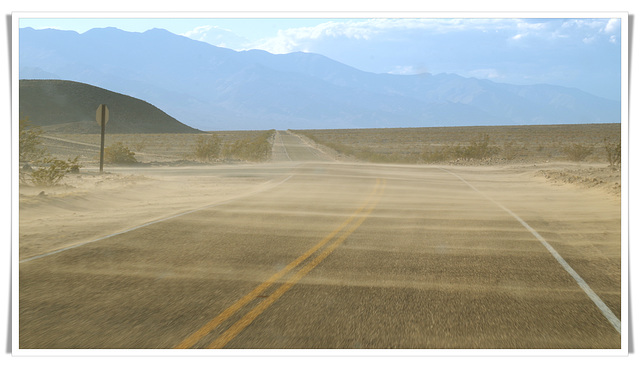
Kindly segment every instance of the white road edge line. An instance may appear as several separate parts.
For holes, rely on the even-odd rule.
[[[99,241],[136,230],[144,227],[165,221],[189,214],[202,210],[215,207],[229,203],[233,201],[271,189],[280,185],[292,178],[295,175],[291,175],[283,180],[271,186],[266,187],[261,190],[251,192],[220,202],[218,202],[200,207],[195,209],[180,213],[167,217],[145,223],[128,229],[84,242],[69,246],[18,261],[19,263],[23,263],[55,254],[91,243]],[[270,183],[270,181],[265,183],[266,184]]]
[[[472,189],[505,211],[513,217],[538,239],[541,244],[546,248],[562,267],[570,274],[580,287],[594,303],[615,329],[619,333],[621,333],[621,322],[607,306],[589,286],[585,281],[562,257],[537,231],[530,226],[516,214],[501,204],[497,202],[476,188],[457,174],[442,168],[440,169],[458,178],[459,179]]]

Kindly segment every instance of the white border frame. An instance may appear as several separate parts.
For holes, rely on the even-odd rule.
[[[12,135],[11,139],[12,145],[12,223],[12,250],[11,254],[12,276],[11,290],[12,294],[12,355],[17,356],[90,356],[94,357],[111,356],[173,356],[192,357],[197,356],[240,357],[244,356],[259,357],[310,357],[317,356],[350,357],[421,357],[425,356],[442,357],[462,356],[491,357],[499,356],[512,357],[545,356],[549,357],[560,356],[574,357],[595,356],[628,356],[629,316],[629,118],[629,29],[628,12],[458,12],[351,11],[287,12],[277,11],[255,12],[222,11],[217,12],[12,12]],[[290,350],[286,349],[260,350],[251,349],[235,350],[109,349],[20,349],[18,345],[19,317],[19,254],[18,250],[19,236],[19,199],[19,168],[16,162],[18,155],[17,125],[19,120],[19,58],[19,21],[23,18],[193,18],[209,19],[218,18],[391,18],[609,18],[621,18],[621,137],[623,161],[621,171],[621,349],[421,349],[417,350],[397,349],[364,349],[344,350],[310,349]]]

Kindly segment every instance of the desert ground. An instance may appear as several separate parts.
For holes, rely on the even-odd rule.
[[[558,128],[475,128],[457,133],[435,128],[428,134],[420,130],[276,131],[270,139],[272,154],[266,162],[227,160],[205,163],[194,160],[190,154],[196,135],[108,135],[107,145],[120,140],[137,153],[138,165],[106,165],[102,175],[97,166],[99,136],[89,134],[43,135],[43,144],[52,155],[64,158],[79,156],[82,168],[54,187],[20,186],[19,283],[19,349],[524,349],[620,349],[626,317],[622,315],[621,284],[621,171],[606,162],[603,138],[620,142],[620,124]],[[488,134],[500,152],[489,158],[435,162],[406,162],[430,149],[473,140],[476,134]],[[562,145],[577,143],[595,148],[589,157],[576,163],[563,156]],[[355,151],[396,156],[396,161],[369,162]],[[224,143],[261,132],[217,132]]]

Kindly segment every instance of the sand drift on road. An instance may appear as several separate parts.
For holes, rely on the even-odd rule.
[[[72,177],[66,186],[47,189],[39,196],[39,188],[21,187],[19,269],[19,349],[616,349],[621,349],[622,332],[615,327],[627,323],[622,313],[620,197],[584,187],[552,183],[539,175],[540,165],[460,166],[379,164],[338,161],[336,153],[293,134],[278,132],[274,139],[272,161],[264,163],[175,166],[110,167],[104,176],[87,171]],[[541,240],[545,240],[598,298],[600,306]]]

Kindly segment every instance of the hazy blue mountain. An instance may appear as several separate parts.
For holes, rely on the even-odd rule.
[[[258,50],[237,52],[156,29],[140,33],[128,32],[113,28],[94,29],[82,34],[66,31],[23,28],[20,32],[20,79],[62,79],[86,83],[147,101],[187,125],[206,130],[312,128],[398,127],[454,125],[587,123],[592,122],[620,122],[620,103],[591,95],[579,90],[549,85],[518,86],[447,74],[398,75],[366,73],[317,54],[299,53],[276,55]]]

